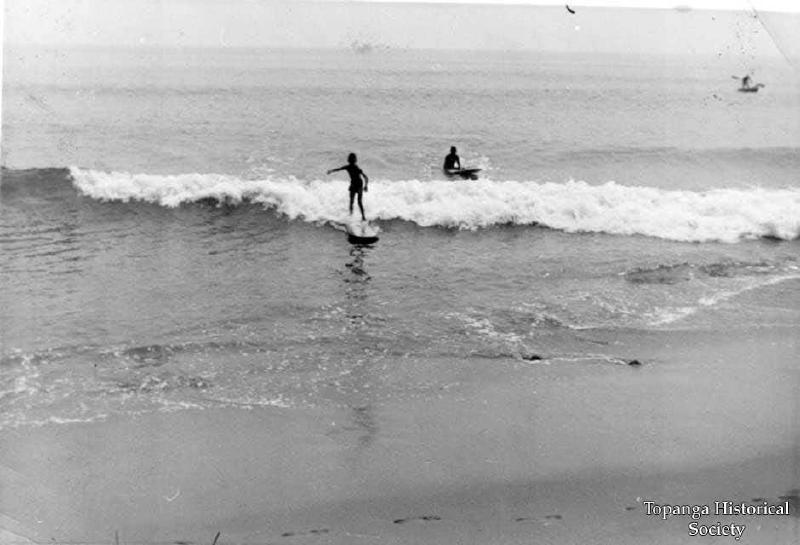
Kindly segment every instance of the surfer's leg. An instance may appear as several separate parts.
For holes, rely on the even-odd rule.
[[[349,193],[349,212],[352,216],[353,211],[354,197],[355,199],[356,192],[351,190]]]
[[[366,221],[366,217],[365,217],[362,199],[363,192],[359,190],[358,195],[358,205],[361,212],[362,218],[362,220]],[[352,206],[351,208],[351,214],[352,212]]]

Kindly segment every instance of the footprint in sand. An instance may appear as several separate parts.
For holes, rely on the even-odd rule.
[[[789,514],[793,517],[800,518],[800,489],[791,489],[786,494],[779,496],[779,499],[789,502]]]
[[[397,519],[393,521],[396,524],[402,524],[413,521],[417,520],[426,521],[439,521],[443,519],[439,516],[433,515],[424,515],[426,516],[412,517]]]
[[[307,535],[316,535],[327,534],[330,530],[326,528],[320,529],[314,529],[306,531],[298,532],[284,532],[280,537],[291,537]]]
[[[549,515],[545,515],[544,519],[549,520],[561,520],[563,519],[562,515],[558,514],[553,514]],[[537,518],[531,517],[519,517],[513,520],[516,522],[533,521],[537,520]]]

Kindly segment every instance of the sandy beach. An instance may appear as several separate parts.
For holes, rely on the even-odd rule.
[[[186,410],[6,432],[2,449],[4,538],[5,542],[112,543],[116,532],[121,543],[210,543],[218,531],[223,543],[694,543],[687,530],[690,516],[647,516],[644,501],[673,505],[713,505],[715,501],[791,503],[791,516],[702,517],[700,523],[745,523],[741,543],[792,543],[799,531],[796,372],[790,363],[797,352],[797,330],[766,329],[735,336],[683,332],[612,340],[593,333],[595,342],[614,343],[621,354],[636,354],[644,366],[599,363],[593,368],[516,360],[485,362],[429,362],[443,385],[438,393],[401,403],[372,403],[368,396],[353,400],[349,410],[321,407],[300,411],[279,408]],[[398,380],[422,371],[398,366]],[[734,537],[706,538],[708,543],[726,542]]]

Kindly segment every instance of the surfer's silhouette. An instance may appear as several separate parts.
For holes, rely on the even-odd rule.
[[[460,170],[461,166],[460,159],[457,153],[456,147],[450,147],[450,152],[445,158],[443,168],[445,171]]]
[[[741,85],[738,90],[741,92],[756,92],[765,85],[761,83],[753,84],[750,75],[746,75],[740,79],[738,76],[732,76],[734,79],[741,80]]]
[[[362,220],[366,222],[362,199],[362,193],[368,191],[368,177],[357,164],[357,158],[355,153],[348,154],[348,164],[338,168],[328,170],[327,173],[328,174],[343,170],[347,171],[350,177],[349,196],[349,211],[352,216],[354,199],[357,194],[358,198],[358,205],[362,216]],[[362,176],[363,178],[363,187],[362,184]]]

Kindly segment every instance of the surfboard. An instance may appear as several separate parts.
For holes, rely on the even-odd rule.
[[[751,93],[755,93],[759,91],[760,88],[765,87],[765,84],[761,83],[756,83],[756,84],[748,86],[743,86],[739,88],[738,89],[739,92]]]
[[[452,177],[458,176],[464,179],[470,179],[474,180],[478,179],[478,173],[483,169],[477,168],[465,168],[463,169],[448,169],[444,170],[445,174]]]
[[[347,239],[351,244],[360,245],[367,245],[376,243],[379,239],[378,234],[379,230],[376,226],[372,226],[367,222],[354,222],[346,225]]]

